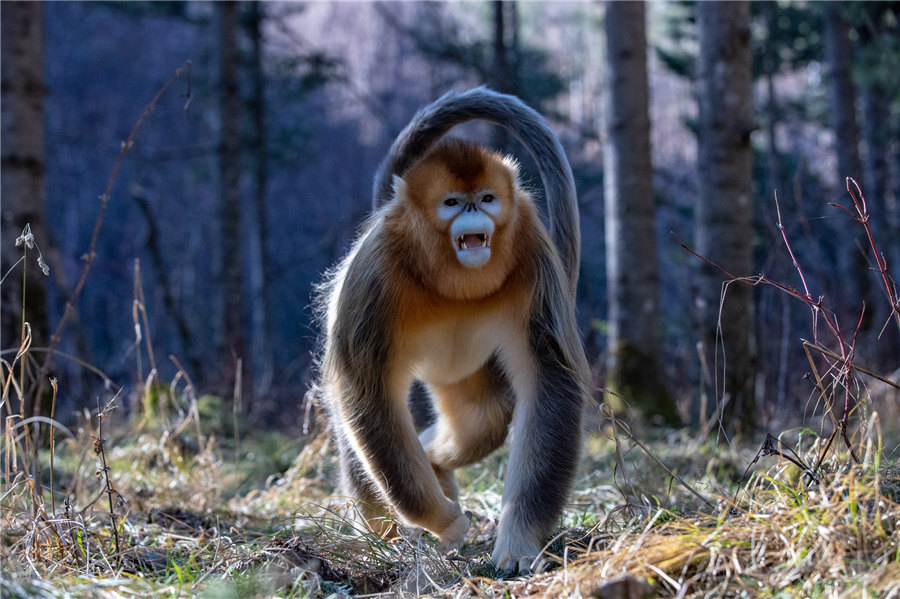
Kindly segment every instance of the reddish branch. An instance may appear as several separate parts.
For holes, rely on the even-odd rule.
[[[811,309],[813,318],[812,332],[814,343],[810,345],[832,360],[828,371],[837,370],[835,376],[844,388],[844,410],[840,419],[835,417],[831,403],[827,407],[830,415],[839,428],[842,437],[854,461],[858,461],[847,433],[847,424],[850,411],[852,374],[855,367],[853,363],[858,335],[865,311],[864,304],[850,344],[843,339],[836,314],[824,308],[823,297],[814,298],[810,293],[803,270],[796,258],[782,224],[780,209],[776,193],[775,199],[777,218],[777,225],[794,266],[800,277],[803,287],[803,291],[767,278],[762,274],[752,277],[737,277],[706,257],[699,254],[684,243],[679,243],[684,249],[721,273],[730,280],[751,286],[762,284],[769,285],[803,302]],[[878,249],[868,223],[870,215],[867,211],[865,200],[856,182],[848,176],[847,189],[853,201],[855,213],[840,204],[832,204],[845,211],[864,227],[877,264],[877,271],[881,276],[892,310],[892,317],[900,328],[900,302],[895,284],[889,274],[886,258]],[[818,324],[820,315],[838,344],[840,357],[820,346],[818,338]]]
[[[846,183],[847,190],[853,201],[856,214],[847,208],[839,204],[831,204],[845,211],[864,227],[870,247],[873,253],[877,267],[876,272],[880,275],[892,309],[892,316],[900,330],[900,303],[895,283],[890,276],[886,259],[883,253],[879,251],[868,223],[870,216],[867,210],[865,199],[856,181],[850,177],[846,177]]]

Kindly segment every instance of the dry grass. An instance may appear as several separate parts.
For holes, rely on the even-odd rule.
[[[900,471],[895,450],[882,450],[878,415],[862,402],[853,422],[866,422],[849,435],[861,460],[855,464],[842,444],[804,429],[785,433],[797,452],[777,442],[763,448],[716,446],[685,431],[644,431],[639,443],[624,426],[613,436],[609,419],[590,418],[608,429],[590,434],[580,477],[556,539],[549,543],[544,556],[549,572],[522,579],[505,580],[488,559],[499,513],[506,457],[502,452],[459,473],[463,505],[474,513],[466,544],[449,554],[429,535],[410,529],[400,541],[386,542],[359,525],[352,504],[334,495],[335,453],[326,433],[295,439],[276,432],[235,435],[221,399],[197,395],[183,371],[167,384],[143,374],[140,358],[136,367],[146,383],[127,400],[137,411],[126,420],[116,392],[71,430],[47,419],[28,418],[19,393],[37,366],[29,357],[27,334],[13,361],[2,363],[0,406],[10,412],[0,438],[0,588],[4,597],[317,597],[430,595],[437,597],[632,597],[607,583],[626,574],[651,585],[649,597],[900,597]]]
[[[547,548],[551,571],[524,579],[502,580],[487,558],[493,538],[505,459],[502,454],[462,472],[463,503],[475,513],[468,541],[458,552],[445,553],[430,536],[413,530],[401,541],[387,543],[361,528],[347,503],[333,496],[334,455],[326,434],[295,441],[276,434],[244,438],[240,455],[212,434],[196,436],[207,424],[189,424],[198,412],[186,404],[172,406],[173,427],[144,422],[140,428],[109,415],[104,424],[108,474],[117,502],[109,512],[97,447],[96,417],[86,420],[72,438],[60,440],[55,449],[55,514],[48,489],[37,499],[28,457],[9,450],[25,446],[22,437],[4,436],[4,459],[19,465],[4,475],[0,509],[0,584],[6,596],[88,597],[179,596],[234,597],[318,597],[378,594],[452,596],[602,596],[603,583],[624,572],[651,583],[657,597],[900,597],[900,468],[877,461],[882,454],[876,436],[860,437],[859,453],[867,457],[859,466],[831,449],[812,482],[796,465],[777,456],[764,457],[746,485],[732,485],[755,452],[712,447],[682,433],[669,433],[650,443],[653,452],[716,505],[711,511],[640,451],[621,440],[619,448],[633,488],[641,491],[627,503],[614,485],[616,446],[603,434],[590,437],[582,474],[558,539]],[[805,463],[816,462],[828,439],[816,439],[796,456]],[[40,451],[44,478],[48,479],[49,450]],[[120,535],[120,552],[115,551],[114,530]],[[289,465],[285,455],[297,455]]]
[[[659,595],[689,597],[861,597],[900,596],[900,512],[895,487],[891,495],[881,487],[887,473],[893,486],[898,483],[898,471],[882,473],[861,466],[828,474],[809,488],[786,476],[788,469],[778,466],[758,476],[755,485],[736,503],[726,502],[717,515],[680,516],[664,510],[626,526],[623,532],[601,536],[601,548],[574,557],[564,574],[552,573],[514,587],[514,595],[568,596],[582,594],[621,572],[654,582]]]

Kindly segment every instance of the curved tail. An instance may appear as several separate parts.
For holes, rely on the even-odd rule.
[[[550,235],[560,254],[573,294],[577,285],[580,256],[580,230],[577,200],[572,172],[559,141],[542,116],[514,96],[497,93],[484,87],[478,87],[465,92],[450,92],[418,112],[393,143],[385,160],[380,167],[374,183],[373,207],[377,209],[392,198],[393,176],[402,176],[416,161],[427,153],[453,126],[472,120],[485,120],[505,127],[529,150],[536,162],[540,172],[546,200]]]

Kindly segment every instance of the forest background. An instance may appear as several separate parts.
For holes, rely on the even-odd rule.
[[[5,362],[3,411],[53,418],[67,427],[115,396],[123,413],[143,417],[154,409],[146,391],[158,383],[172,389],[186,384],[234,421],[235,436],[279,427],[294,436],[307,424],[318,326],[311,307],[315,284],[344,253],[370,209],[372,178],[391,141],[416,110],[448,91],[483,85],[517,95],[548,118],[573,164],[581,209],[582,257],[578,310],[599,398],[636,424],[689,425],[762,442],[762,433],[809,424],[827,438],[858,400],[896,416],[897,398],[891,394],[900,364],[900,309],[893,283],[900,257],[900,2],[662,2],[644,3],[506,2],[261,3],[245,2],[2,2],[2,203],[2,355]],[[851,363],[879,375],[855,386],[851,403],[832,405],[814,379],[834,371]],[[518,142],[490,126],[473,123],[458,131],[521,158],[527,182],[539,190],[540,179]],[[27,222],[50,275],[14,246]],[[29,350],[20,361],[23,313],[29,324]],[[857,217],[856,184],[864,197],[867,230]]]

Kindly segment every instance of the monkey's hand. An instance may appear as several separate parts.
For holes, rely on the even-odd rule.
[[[441,532],[436,533],[441,543],[446,547],[458,546],[462,541],[470,523],[470,519],[466,514],[461,511],[457,504],[457,509],[460,513],[450,525]]]
[[[494,546],[491,560],[497,568],[511,575],[525,575],[530,574],[532,570],[531,566],[536,557],[541,554],[541,545],[534,541],[512,534],[503,534],[502,529]]]

